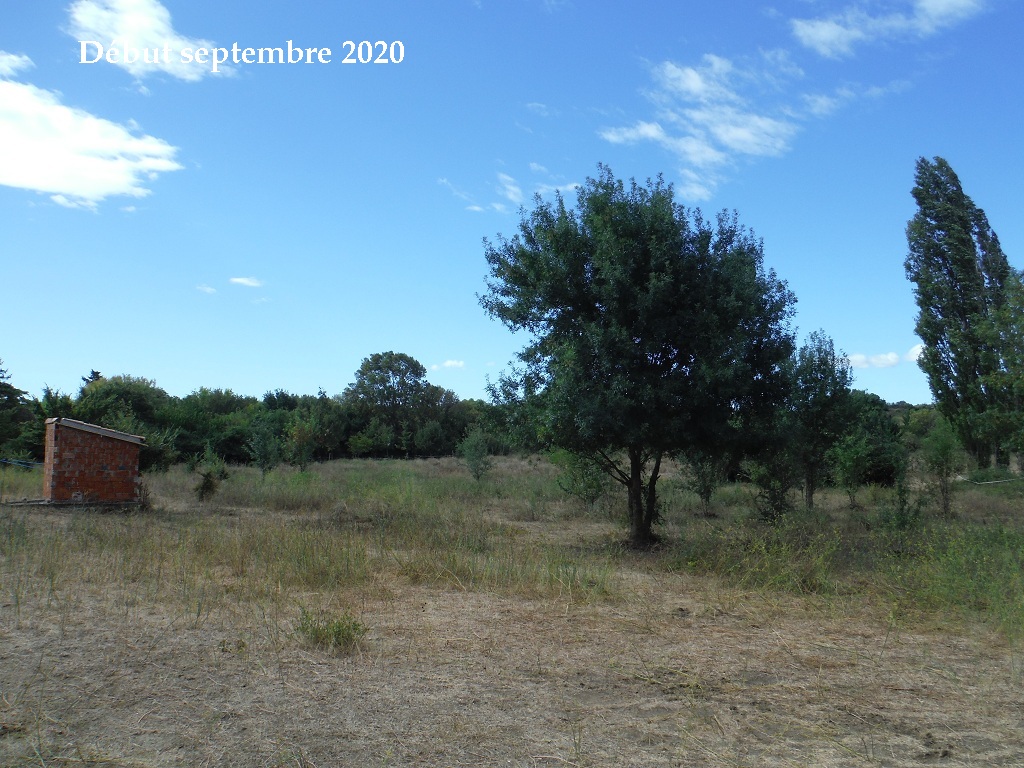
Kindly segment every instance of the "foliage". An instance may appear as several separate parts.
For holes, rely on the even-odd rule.
[[[124,405],[119,409],[109,413],[104,417],[105,427],[143,437],[145,441],[140,452],[140,470],[165,470],[177,460],[179,454],[175,446],[177,431],[172,428],[162,428],[150,423],[138,419],[128,406]]]
[[[802,470],[804,498],[807,509],[814,508],[814,492],[824,479],[828,465],[828,452],[850,428],[850,385],[852,381],[852,367],[845,354],[836,351],[832,340],[822,331],[815,331],[798,351],[794,362],[793,381],[793,431],[790,436],[794,452]]]
[[[33,413],[29,402],[25,397],[27,393],[10,384],[10,376],[3,366],[4,361],[0,360],[0,458],[9,453],[22,450],[24,446],[14,444],[21,434],[26,424],[32,421]]]
[[[490,455],[489,440],[488,436],[480,427],[471,430],[459,444],[457,449],[457,453],[471,473],[475,480],[479,481],[493,468],[493,460]]]
[[[286,432],[285,449],[289,462],[303,471],[312,463],[318,440],[321,425],[315,413],[307,411],[298,410],[294,411]]]
[[[837,485],[849,494],[850,508],[856,508],[856,492],[865,482],[871,463],[871,447],[868,434],[862,430],[855,430],[846,435],[830,448],[828,458],[833,468]]]
[[[338,616],[333,616],[323,611],[311,612],[302,607],[297,630],[306,642],[318,648],[324,648],[332,652],[348,653],[356,650],[369,629],[347,610]]]
[[[267,474],[281,464],[284,454],[283,442],[270,425],[264,421],[254,421],[249,439],[246,443],[246,449],[252,462],[260,469],[261,475],[265,478]]]
[[[690,476],[686,486],[697,495],[700,501],[702,516],[707,517],[711,515],[711,502],[715,492],[724,481],[728,462],[727,457],[710,455],[698,452],[692,452],[688,460]]]
[[[567,494],[589,507],[593,507],[608,491],[609,478],[599,465],[583,456],[562,450],[551,451],[551,460],[561,470],[557,480],[559,487]]]
[[[945,418],[938,418],[922,442],[922,458],[926,468],[932,475],[940,501],[943,517],[950,517],[952,509],[953,481],[958,473],[967,467],[967,456],[950,423]]]
[[[1007,410],[1002,391],[991,385],[1005,367],[1005,350],[1001,349],[999,317],[1006,304],[1008,283],[1014,274],[984,213],[964,192],[956,174],[945,160],[937,156],[932,162],[921,157],[917,162],[913,194],[919,210],[907,225],[908,253],[905,262],[906,275],[915,285],[914,291],[919,311],[915,328],[924,345],[918,362],[928,379],[936,404],[980,466],[986,466],[1008,436],[999,432],[1000,412]]]
[[[827,457],[834,474],[836,483],[848,493],[851,507],[856,507],[856,491],[865,484],[904,488],[908,459],[901,429],[898,422],[892,417],[884,401],[876,395],[859,390],[850,392],[850,417],[852,421],[845,435],[828,450]]]
[[[601,165],[598,174],[579,189],[576,210],[569,210],[559,194],[553,205],[537,199],[534,211],[523,214],[517,236],[484,245],[489,268],[488,293],[480,299],[486,311],[512,329],[528,331],[534,340],[518,355],[524,366],[492,386],[492,397],[517,414],[518,423],[532,425],[540,442],[587,456],[627,489],[631,542],[642,547],[655,539],[651,528],[658,518],[657,483],[663,457],[726,444],[736,438],[743,419],[783,397],[778,370],[793,350],[787,323],[794,298],[783,283],[763,268],[762,244],[724,212],[714,224],[674,203],[672,187],[661,180],[626,187]]]
[[[762,519],[771,523],[778,523],[789,512],[793,509],[792,493],[799,481],[799,466],[788,447],[780,445],[763,451],[757,459],[750,460],[745,463],[743,469],[745,475],[756,488],[755,505]]]
[[[197,455],[191,459],[190,463],[194,471],[199,473],[201,479],[193,489],[198,500],[202,502],[212,497],[217,491],[221,482],[227,479],[229,475],[226,462],[208,445],[201,456]]]
[[[429,383],[426,379],[426,368],[409,355],[389,351],[372,355],[363,360],[356,374],[356,381],[349,385],[341,397],[341,402],[352,410],[352,425],[347,442],[348,449],[353,455],[377,457],[450,454],[458,441],[474,420],[474,406],[462,402],[453,392]]]

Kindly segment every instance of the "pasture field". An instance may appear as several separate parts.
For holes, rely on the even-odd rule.
[[[749,487],[725,485],[706,516],[677,468],[663,479],[663,545],[646,552],[628,550],[618,514],[625,494],[606,495],[589,506],[563,493],[554,464],[535,458],[501,458],[479,483],[455,459],[327,462],[304,472],[233,467],[210,498],[197,501],[198,475],[180,467],[146,477],[149,509],[38,508],[1,502],[40,495],[39,473],[4,472],[0,507],[0,766],[636,766],[1024,766],[1024,483],[959,488],[952,520],[938,518],[933,502],[915,493],[912,517],[883,489],[864,489],[852,509],[845,493],[822,491],[816,512],[795,511],[774,528],[759,521]]]

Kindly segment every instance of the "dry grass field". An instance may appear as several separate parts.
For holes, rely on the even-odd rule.
[[[816,522],[812,532],[782,540],[746,520],[749,493],[723,488],[712,519],[694,518],[695,500],[666,478],[666,545],[655,552],[630,552],[619,545],[625,534],[609,513],[615,499],[587,510],[558,491],[554,467],[541,460],[503,459],[480,484],[452,460],[405,462],[334,462],[304,472],[234,469],[212,498],[200,504],[191,490],[198,479],[181,468],[148,478],[152,510],[128,512],[0,506],[0,766],[562,766],[1024,766],[1024,663],[1013,611],[978,592],[944,598],[922,579],[944,577],[930,543],[907,555],[906,537],[851,555],[868,524]],[[995,499],[982,504],[986,518],[1010,517],[1017,502]],[[823,496],[824,516],[851,518],[840,497]],[[7,499],[39,478],[7,479]],[[1010,582],[1008,604],[1020,603],[1019,582]]]

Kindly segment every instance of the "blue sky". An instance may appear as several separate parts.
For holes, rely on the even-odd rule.
[[[603,161],[621,178],[665,175],[682,203],[711,212],[731,208],[765,243],[766,261],[796,292],[799,338],[822,328],[855,363],[855,384],[892,401],[929,402],[927,383],[913,360],[915,305],[903,268],[915,160],[945,156],[999,235],[1012,264],[1021,267],[1024,97],[1024,8],[1013,0],[795,0],[770,3],[574,2],[567,0],[447,0],[440,2],[117,0],[0,0],[0,303],[5,325],[0,353],[15,385],[37,396],[45,385],[73,393],[89,371],[145,376],[179,397],[205,385],[256,395],[280,387],[296,393],[342,392],[364,357],[389,349],[410,354],[428,367],[430,380],[465,397],[479,397],[525,342],[485,316],[477,301],[486,271],[481,240],[516,231],[519,207],[581,182]],[[331,63],[221,65],[181,63],[185,50],[284,47],[289,40],[301,48],[331,48]],[[82,40],[116,48],[161,49],[156,63],[82,63]],[[348,41],[383,41],[400,62],[344,64]]]

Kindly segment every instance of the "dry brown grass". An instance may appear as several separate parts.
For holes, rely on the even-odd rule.
[[[201,506],[188,497],[188,479],[173,474],[151,482],[158,511],[148,514],[0,510],[0,765],[209,766],[956,766],[1024,764],[1024,662],[1016,643],[975,623],[909,615],[882,599],[794,594],[728,585],[717,577],[671,572],[668,553],[630,553],[616,547],[622,530],[601,516],[585,516],[551,492],[547,469],[509,460],[482,489],[451,463],[426,464],[410,479],[385,463],[325,467],[306,483],[311,508],[270,509],[237,504],[246,494],[232,485],[259,481],[240,472],[221,496]],[[297,630],[303,608],[330,616],[353,615],[370,630],[352,653],[334,653],[308,645]]]

